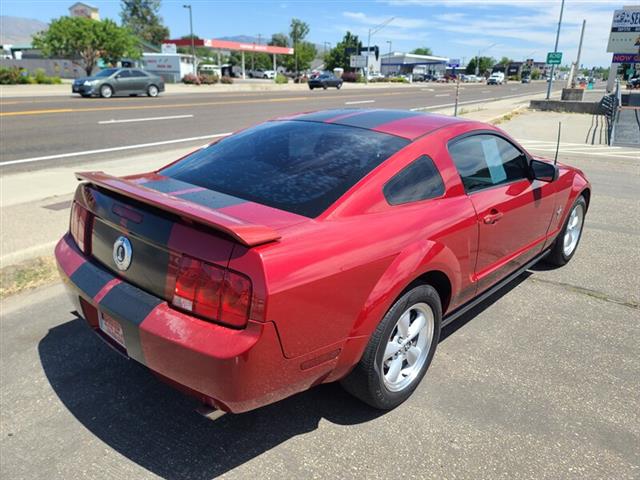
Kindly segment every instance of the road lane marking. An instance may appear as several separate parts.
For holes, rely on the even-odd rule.
[[[448,94],[437,94],[433,96],[435,97],[447,97],[451,95],[447,93]]]
[[[486,93],[490,91],[491,90],[481,90],[480,94],[481,93]]]
[[[432,88],[431,88],[421,88],[421,91],[430,91],[432,92],[436,90]]]
[[[213,139],[230,135],[232,132],[194,137],[155,142],[142,144],[132,145],[76,152],[37,157],[1,162],[0,167],[12,165],[36,162],[65,158],[92,155],[97,154],[136,149],[187,142],[208,139]]]
[[[345,102],[345,105],[364,104],[371,103],[375,103],[375,100],[363,100],[359,101],[351,101]]]
[[[575,152],[570,149],[563,149],[561,148],[559,152],[560,155],[579,155],[596,156],[613,157],[627,159],[633,159],[637,158],[638,154],[634,152],[622,152],[608,153],[610,152],[605,153],[600,151],[596,152]],[[554,152],[557,150],[554,148],[547,148],[535,147],[531,146],[533,147],[528,147],[529,150],[545,152]]]
[[[113,119],[104,121],[100,121],[97,123],[103,125],[107,124],[126,123],[136,122],[153,121],[174,119],[191,118],[195,116],[191,114],[186,115],[165,116],[161,117],[151,117],[143,118],[125,119],[117,120]]]

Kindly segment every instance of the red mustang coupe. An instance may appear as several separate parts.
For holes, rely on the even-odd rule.
[[[70,232],[56,246],[58,266],[77,308],[94,331],[117,351],[141,363],[167,381],[219,411],[242,412],[274,402],[323,382],[341,381],[347,390],[374,407],[389,410],[407,399],[421,381],[436,351],[440,329],[542,258],[554,265],[564,265],[576,252],[590,198],[590,185],[580,170],[532,156],[504,132],[491,125],[451,117],[393,110],[331,110],[280,118],[237,133],[198,150],[157,171],[118,179],[101,172],[82,172],[71,212]]]

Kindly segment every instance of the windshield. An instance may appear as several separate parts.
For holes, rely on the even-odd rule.
[[[241,132],[199,151],[168,167],[159,173],[192,184],[312,218],[317,216],[325,210],[351,187],[382,162],[409,143],[406,139],[369,130],[327,123],[300,121],[272,121]]]
[[[106,69],[102,70],[95,75],[93,76],[98,77],[108,77],[118,71],[118,69],[112,69]]]

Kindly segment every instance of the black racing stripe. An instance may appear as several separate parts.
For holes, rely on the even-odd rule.
[[[117,273],[126,280],[158,296],[163,296],[169,263],[169,254],[167,250],[147,241],[132,233],[124,235],[131,241],[132,251],[132,259],[130,267],[125,271]],[[117,239],[123,233],[118,229],[98,219],[94,221],[92,241],[92,255],[110,269],[116,269],[113,260],[113,246]]]
[[[120,225],[122,217],[114,212],[114,205],[125,205],[130,209],[142,216],[142,221],[138,223],[131,221],[126,221],[126,226],[127,230],[160,245],[167,245],[174,222],[171,220],[150,212],[148,209],[132,205],[133,202],[128,201],[124,197],[122,200],[107,195],[93,189],[92,194],[95,201],[93,203],[93,210],[98,217],[106,220],[112,224]]]
[[[163,301],[149,294],[126,283],[120,283],[110,290],[101,301],[99,305],[100,309],[120,322],[122,326],[127,353],[130,357],[139,362],[146,365],[141,343],[139,331],[139,326],[150,313],[156,307]]]
[[[176,197],[210,208],[214,209],[226,207],[242,203],[246,203],[246,200],[211,190],[203,190],[199,191],[176,195]]]
[[[104,286],[115,277],[106,271],[95,266],[89,262],[85,262],[73,273],[70,279],[84,294],[90,298],[95,297]]]
[[[366,110],[365,113],[347,117],[331,123],[362,128],[371,129],[378,127],[386,123],[407,118],[424,115],[423,114],[409,111],[393,110]]]
[[[172,177],[166,177],[165,179],[152,181],[142,184],[143,188],[147,188],[163,193],[168,193],[187,189],[197,187],[195,185],[171,178]]]
[[[323,122],[342,115],[346,115],[354,112],[356,109],[335,109],[331,110],[328,110],[310,113],[299,116],[292,118],[292,120],[314,121]]]

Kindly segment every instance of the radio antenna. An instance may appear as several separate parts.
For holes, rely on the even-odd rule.
[[[560,120],[558,127],[557,143],[554,161],[554,165],[558,164],[557,163],[559,149],[560,145],[561,131],[561,122]]]

